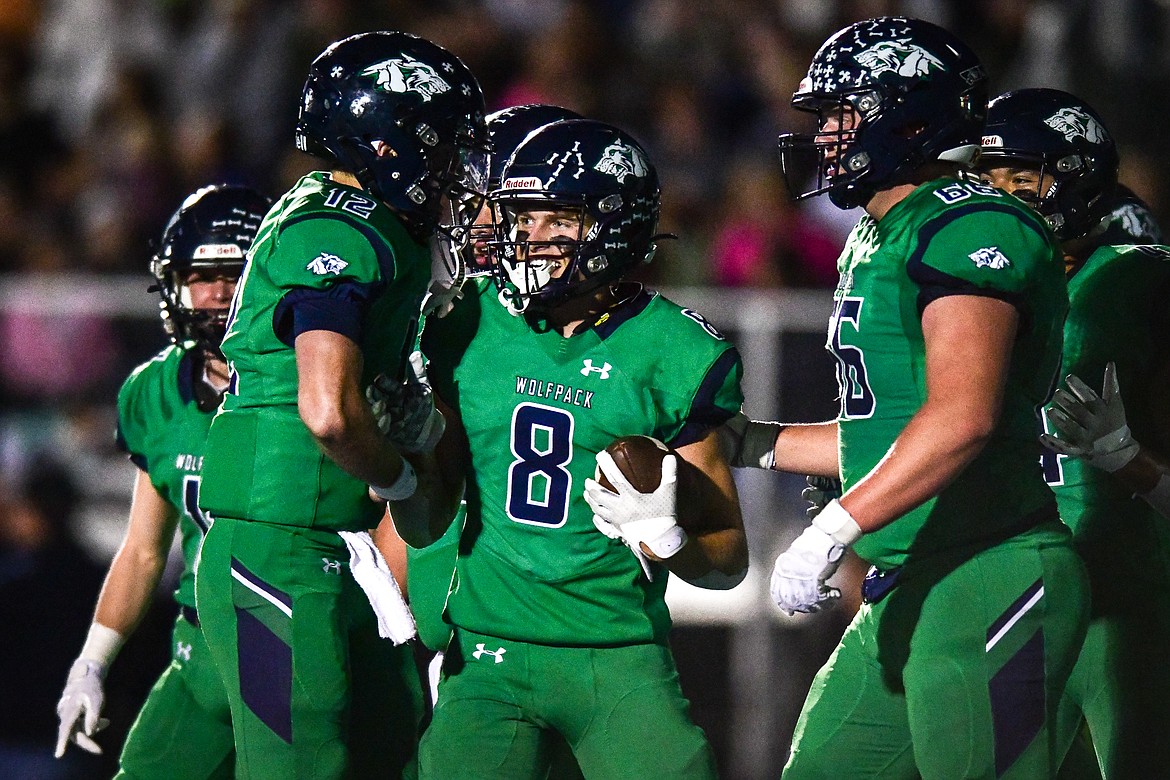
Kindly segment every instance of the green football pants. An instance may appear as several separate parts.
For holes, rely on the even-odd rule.
[[[378,636],[376,618],[363,592],[349,573],[347,547],[336,533],[217,518],[204,540],[197,571],[196,592],[203,632],[223,680],[234,724],[237,777],[263,779],[414,776],[423,695],[409,644],[398,647]]]
[[[121,754],[117,780],[156,778],[160,780],[203,780],[232,777],[234,762],[234,750],[230,711],[221,680],[199,628],[180,615],[176,622],[173,634],[171,663],[153,687],[128,735]]]
[[[441,780],[501,778],[543,779],[553,765],[558,733],[568,743],[584,777],[598,780],[659,777],[676,779],[716,777],[714,757],[703,731],[691,721],[668,647],[654,644],[601,648],[543,646],[473,634],[457,628],[445,660],[436,709],[420,746],[420,777]]]
[[[1056,708],[1083,639],[1088,616],[1088,587],[1083,565],[1071,545],[1067,532],[1049,525],[1020,535],[965,560],[926,560],[904,566],[899,584],[879,603],[863,605],[832,656],[815,678],[797,725],[784,780],[815,778],[920,778],[935,780],[969,778],[1040,778],[1054,775],[1067,739],[1056,733]]]
[[[1087,723],[1102,776],[1108,780],[1159,777],[1170,771],[1170,608],[1163,593],[1135,594],[1133,608],[1125,613],[1095,618],[1090,624],[1084,645],[1069,680],[1059,711],[1062,732],[1075,731],[1083,716]]]

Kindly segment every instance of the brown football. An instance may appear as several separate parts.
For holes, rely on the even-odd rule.
[[[643,493],[653,492],[660,485],[662,461],[666,455],[672,452],[665,444],[651,437],[642,435],[621,436],[606,447],[615,464],[635,489]],[[614,490],[613,486],[602,472],[598,469],[597,481],[607,489]]]
[[[677,453],[659,440],[643,435],[632,435],[616,438],[606,449],[621,472],[638,492],[649,493],[658,488],[661,478],[661,463],[666,454]],[[681,457],[677,457],[678,467],[678,496],[679,524],[689,532],[699,532],[725,527],[718,518],[708,517],[703,511],[702,507],[709,505],[709,492],[715,489],[709,478],[704,478],[698,468]],[[596,479],[605,488],[613,490],[613,486],[598,467]]]

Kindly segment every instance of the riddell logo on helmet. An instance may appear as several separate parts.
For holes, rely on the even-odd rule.
[[[525,190],[538,189],[542,189],[542,183],[540,179],[536,177],[518,177],[506,179],[503,184],[503,189],[508,190],[514,190],[521,189]]]
[[[204,244],[196,248],[194,252],[194,259],[221,258],[243,258],[243,253],[238,245],[232,244]]]
[[[981,147],[1003,147],[1004,143],[1002,137],[998,135],[983,135],[981,141]]]

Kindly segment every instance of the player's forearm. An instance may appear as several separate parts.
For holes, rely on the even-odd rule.
[[[1142,446],[1135,457],[1119,470],[1113,472],[1113,476],[1129,491],[1148,502],[1153,508],[1165,517],[1170,518],[1170,464],[1147,447]]]
[[[670,572],[693,584],[710,589],[729,589],[740,583],[746,575],[748,567],[748,550],[746,536],[742,528],[730,528],[691,536],[685,546],[675,555],[664,562]],[[651,553],[648,557],[655,558]],[[644,552],[650,552],[643,547]]]
[[[911,420],[884,457],[873,470],[842,496],[840,501],[864,533],[877,530],[942,492],[983,449],[994,428],[994,415],[959,414],[964,410],[940,405],[933,406],[928,402]]]
[[[124,544],[115,555],[98,599],[94,620],[126,637],[133,633],[149,609],[166,564],[167,554],[165,549],[160,551],[152,545]]]
[[[463,494],[463,478],[445,473],[434,452],[423,455],[412,458],[418,477],[418,486],[414,494],[405,500],[391,502],[389,506],[397,532],[411,547],[420,548],[428,546],[444,534],[457,513]]]
[[[775,470],[801,474],[839,478],[838,424],[835,420],[822,423],[787,425],[779,432],[774,449],[775,457]]]

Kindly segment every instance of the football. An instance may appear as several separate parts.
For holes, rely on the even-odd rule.
[[[635,489],[643,493],[653,492],[659,485],[661,477],[662,459],[672,452],[665,444],[651,437],[642,435],[621,436],[606,447],[615,464]],[[596,478],[603,487],[613,491],[613,486],[603,473],[598,469]]]
[[[662,461],[667,454],[675,454],[677,459],[677,488],[679,516],[678,523],[689,532],[705,531],[720,527],[716,519],[705,515],[700,508],[707,505],[707,491],[715,489],[709,479],[703,478],[698,468],[680,456],[672,449],[659,440],[643,435],[628,435],[614,440],[606,449],[618,468],[636,490],[643,493],[653,492],[660,485]],[[612,485],[598,467],[595,478],[605,489],[614,490]]]

